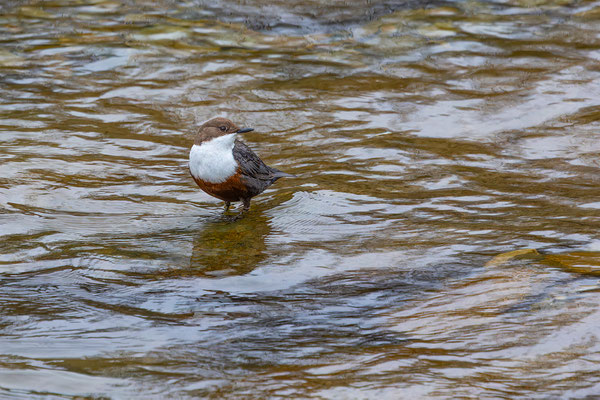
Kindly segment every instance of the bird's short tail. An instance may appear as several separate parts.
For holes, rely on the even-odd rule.
[[[271,167],[273,175],[273,178],[276,180],[280,178],[287,177],[297,177],[296,175],[290,174],[279,170]]]
[[[288,173],[281,171],[277,171],[276,173],[275,171],[274,177],[278,178],[287,177],[297,177],[296,175]]]

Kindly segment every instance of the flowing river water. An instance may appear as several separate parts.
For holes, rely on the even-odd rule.
[[[0,398],[20,399],[107,398],[199,398],[432,399],[597,398],[600,392],[600,2],[563,0],[367,1],[268,0],[230,1],[57,0],[4,2],[0,7]],[[196,127],[213,116],[224,116],[255,130],[242,136],[266,162],[298,177],[281,180],[254,200],[250,212],[241,218],[223,212],[223,203],[201,192],[188,174],[187,160]]]

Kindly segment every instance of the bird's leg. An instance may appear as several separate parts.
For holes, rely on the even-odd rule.
[[[243,204],[242,213],[248,211],[250,207],[250,198],[244,198],[243,200]]]
[[[228,201],[226,201],[225,204],[225,212],[229,211],[230,205],[231,203]]]

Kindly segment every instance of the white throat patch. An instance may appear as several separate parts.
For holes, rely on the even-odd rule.
[[[233,150],[236,133],[232,133],[215,138],[200,145],[193,145],[190,151],[189,158],[189,165],[191,174],[197,179],[213,183],[222,183],[235,173],[238,166],[233,156]]]

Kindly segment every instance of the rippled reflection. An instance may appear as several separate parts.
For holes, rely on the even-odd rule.
[[[217,277],[232,274],[245,274],[256,268],[268,257],[267,253],[266,238],[271,234],[267,217],[260,211],[246,215],[228,215],[221,217],[219,221],[209,222],[194,238],[194,245],[187,272],[178,270],[178,274],[194,271],[194,273]]]

